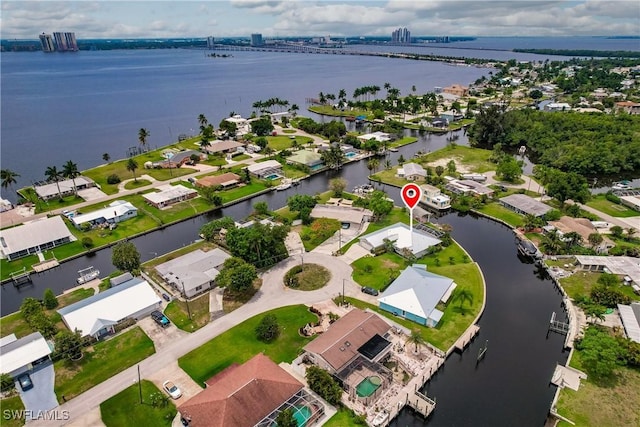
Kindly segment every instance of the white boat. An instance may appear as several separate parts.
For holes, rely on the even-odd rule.
[[[394,148],[390,148],[389,151],[394,152],[398,152],[399,150],[398,148],[392,147]]]
[[[286,179],[282,179],[284,180],[277,186],[276,187],[276,191],[282,191],[287,189],[291,187],[292,185],[292,184],[291,180]]]
[[[389,414],[386,410],[382,410],[384,411],[379,412],[372,421],[372,425],[376,427],[379,426],[385,425],[389,418]]]
[[[628,181],[619,181],[621,182],[616,182],[612,185],[612,189],[615,190],[626,190],[631,189],[631,186],[630,186]]]
[[[95,279],[99,277],[100,271],[99,271],[92,266],[85,269],[79,270],[78,273],[80,275],[77,279],[77,283],[79,284],[83,284]]]

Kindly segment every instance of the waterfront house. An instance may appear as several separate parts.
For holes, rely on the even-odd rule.
[[[629,285],[635,285],[640,287],[640,264],[637,258],[626,256],[604,256],[578,255],[576,258],[576,265],[581,269],[586,271],[603,272],[617,275]]]
[[[86,224],[91,227],[103,225],[119,223],[128,219],[136,217],[138,213],[138,209],[129,202],[122,200],[116,200],[104,208],[84,214],[73,216],[69,218],[72,223],[76,228],[80,229]]]
[[[232,256],[218,248],[216,248],[205,252],[199,249],[163,263],[155,267],[155,268],[165,281],[169,285],[184,296],[191,299],[194,296],[207,291],[215,286],[215,280],[223,266],[224,262]]]
[[[637,211],[640,211],[640,196],[638,195],[630,195],[626,196],[620,196],[621,203],[626,206]]]
[[[500,204],[509,209],[517,213],[524,215],[530,214],[536,217],[540,217],[544,215],[552,209],[551,207],[528,196],[523,194],[513,194],[499,199]]]
[[[412,163],[406,163],[397,169],[397,174],[398,176],[406,179],[410,181],[423,180],[426,176],[426,172],[424,168],[420,164]]]
[[[440,117],[447,120],[449,124],[450,123],[456,122],[461,120],[465,117],[460,113],[456,112],[452,110],[448,110],[450,111],[445,111],[440,114]]]
[[[143,194],[143,198],[151,205],[159,209],[167,207],[173,204],[194,198],[198,195],[198,191],[182,186],[184,185],[171,185],[167,184],[156,188],[159,192],[154,192]]]
[[[50,218],[42,218],[27,222],[19,226],[0,230],[0,252],[4,258],[10,261],[23,257],[41,252],[77,240],[69,230],[60,216],[55,216]]]
[[[278,161],[274,160],[267,160],[267,161],[255,163],[248,166],[247,168],[250,174],[258,178],[263,179],[269,179],[271,180],[281,178],[283,174],[282,165]]]
[[[442,117],[436,117],[431,120],[430,125],[431,127],[438,128],[446,128],[448,125],[448,120]]]
[[[151,286],[145,280],[134,278],[126,282],[101,292],[78,302],[57,310],[66,326],[72,331],[79,330],[82,337],[91,336],[98,339],[114,333],[116,326],[130,319],[137,321],[151,314],[152,311],[160,309],[161,305],[161,300]]]
[[[207,155],[199,151],[193,150],[184,150],[186,151],[181,151],[174,154],[166,160],[159,162],[154,163],[154,167],[167,168],[178,168],[185,164],[189,164],[194,161],[192,161],[192,156],[196,157],[201,161],[207,159]]]
[[[391,141],[391,135],[383,132],[378,131],[376,132],[370,133],[357,136],[357,138],[361,140],[363,142],[369,141],[369,140],[373,139],[381,143]]]
[[[16,377],[23,373],[31,370],[41,364],[50,360],[50,355],[53,349],[49,345],[40,332],[35,332],[19,339],[13,333],[0,339],[0,372],[11,376]]]
[[[225,153],[232,153],[237,152],[240,147],[243,147],[244,144],[234,140],[216,140],[211,142],[209,146],[201,148],[205,151],[210,154]]]
[[[468,96],[469,90],[469,88],[465,86],[458,84],[453,84],[451,85],[443,88],[441,92],[455,95],[459,97],[463,97]]]
[[[420,186],[422,190],[422,197],[420,203],[432,208],[439,210],[445,210],[451,208],[451,200],[448,195],[442,194],[440,189],[434,186],[428,184],[424,184]]]
[[[435,307],[440,303],[446,303],[457,285],[452,279],[426,271],[426,265],[415,264],[404,270],[397,279],[393,281],[378,299],[380,308],[393,314],[426,326],[436,327],[444,313]]]
[[[243,364],[234,363],[205,382],[206,388],[177,407],[181,418],[188,422],[189,427],[270,427],[274,425],[279,413],[289,408],[303,421],[298,425],[314,425],[324,414],[324,405],[304,389],[303,384],[261,352]]]
[[[308,150],[299,150],[287,158],[287,163],[300,165],[305,166],[313,170],[317,170],[323,166],[323,162],[321,154]]]
[[[392,244],[395,251],[401,254],[405,251],[409,251],[417,258],[424,256],[430,248],[441,243],[442,241],[424,231],[414,228],[412,234],[408,225],[401,223],[397,223],[360,237],[359,244],[366,249],[373,253],[376,253],[385,249],[386,240]]]
[[[62,196],[63,197],[73,195],[77,191],[96,186],[94,181],[87,177],[83,176],[79,176],[74,179],[67,179],[61,180],[56,183],[48,183],[41,185],[36,185],[34,189],[39,198],[46,201]],[[75,191],[74,188],[74,180],[75,182]]]
[[[337,375],[356,360],[363,357],[373,362],[380,361],[391,351],[391,343],[387,340],[391,326],[378,315],[372,312],[366,312],[355,308],[331,324],[329,328],[303,348],[303,359],[326,370],[332,374]],[[374,352],[370,352],[373,343],[378,343]]]
[[[234,173],[229,172],[219,175],[212,175],[203,177],[195,181],[195,186],[201,188],[207,187],[227,189],[232,188],[236,186],[240,183],[240,176]]]
[[[489,197],[494,194],[494,190],[489,187],[479,183],[473,180],[462,180],[450,179],[446,185],[445,189],[455,194],[463,195],[467,195],[480,196],[485,195]]]

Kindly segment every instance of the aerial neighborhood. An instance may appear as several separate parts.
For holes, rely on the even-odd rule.
[[[408,411],[423,420],[437,415],[439,400],[427,387],[435,376],[446,375],[446,361],[471,358],[477,371],[498,354],[482,315],[495,308],[496,282],[509,271],[510,293],[521,284],[510,264],[526,267],[555,300],[556,312],[541,314],[548,336],[562,335],[559,352],[571,355],[553,366],[541,387],[552,385],[547,416],[552,422],[604,426],[586,402],[607,401],[600,409],[624,426],[640,422],[639,411],[607,398],[613,392],[640,399],[640,60],[609,56],[598,59],[526,61],[476,60],[467,63],[487,71],[478,80],[401,94],[390,82],[345,90],[330,87],[309,99],[306,111],[284,99],[255,100],[249,118],[232,112],[226,117],[193,116],[194,130],[163,147],[151,146],[149,130],[140,127],[126,159],[114,159],[105,149],[102,165],[81,171],[74,162],[46,168],[45,180],[15,189],[20,172],[2,165],[2,190],[17,192],[17,201],[3,200],[0,216],[0,273],[5,301],[0,322],[1,407],[23,416],[3,418],[2,425],[211,426],[387,426]],[[250,44],[210,47],[235,53],[260,52],[268,47],[254,33]],[[403,198],[401,188],[414,184],[420,190],[415,208]],[[512,257],[486,261],[507,240]],[[302,44],[288,43],[287,49],[303,49]],[[516,302],[500,308],[519,311]]]

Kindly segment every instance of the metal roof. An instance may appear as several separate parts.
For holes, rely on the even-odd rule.
[[[143,194],[143,198],[147,199],[153,203],[158,204],[164,203],[171,200],[189,195],[197,192],[196,190],[190,189],[181,185],[163,185],[156,188],[161,191]]]
[[[612,274],[629,276],[635,284],[640,285],[640,259],[626,256],[602,256],[580,255],[576,257],[577,262],[584,266],[586,265],[593,266],[599,266],[608,269]]]
[[[316,205],[309,215],[313,218],[328,218],[335,219],[342,222],[349,222],[357,224],[361,224],[367,217],[372,217],[372,211],[363,208],[343,206],[323,205]]]
[[[0,231],[0,249],[7,255],[65,238],[75,239],[60,216],[55,216],[50,218],[43,218],[24,223],[23,225],[7,229]]]
[[[116,200],[104,208],[91,212],[72,217],[70,221],[77,225],[96,220],[96,219],[103,218],[108,221],[126,214],[127,212],[135,210],[137,213],[137,208],[129,202],[121,200]]]
[[[551,207],[528,196],[523,194],[514,194],[501,198],[500,197],[500,202],[523,212],[536,216],[542,216],[552,209]]]
[[[640,303],[634,303],[630,305],[626,305],[618,304],[618,308],[622,322],[624,326],[625,331],[628,337],[633,341],[640,343]]]
[[[232,256],[218,248],[206,252],[199,249],[174,259],[158,265],[156,269],[166,281],[175,283],[180,291],[183,283],[185,291],[193,289],[199,286],[212,281],[219,275],[219,270],[226,260]]]
[[[48,198],[59,195],[58,187],[61,193],[66,193],[74,190],[74,180],[70,179],[64,179],[66,180],[61,180],[56,184],[55,182],[39,186],[35,186],[34,188],[38,196],[42,198]],[[84,176],[79,176],[75,178],[75,184],[76,188],[84,186],[88,186],[93,185],[94,181]]]
[[[37,360],[47,356],[53,352],[40,332],[36,332],[27,336],[9,343],[0,348],[0,371],[3,373],[10,373]]]

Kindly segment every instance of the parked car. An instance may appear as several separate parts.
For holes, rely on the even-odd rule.
[[[167,302],[171,301],[171,299],[169,295],[165,293],[162,293],[162,298],[166,300]]]
[[[370,287],[362,287],[361,290],[364,293],[371,295],[376,296],[379,294],[378,290],[375,289]]]
[[[170,325],[170,321],[169,320],[162,312],[156,310],[151,313],[151,315],[152,319],[158,324],[163,327],[165,327]]]
[[[27,373],[23,373],[25,374],[21,374],[18,378],[18,381],[22,390],[26,391],[30,389],[34,386],[31,379],[29,374]]]
[[[177,399],[181,397],[182,393],[181,391],[173,382],[169,381],[165,381],[163,384],[164,391],[165,390],[173,399]]]

